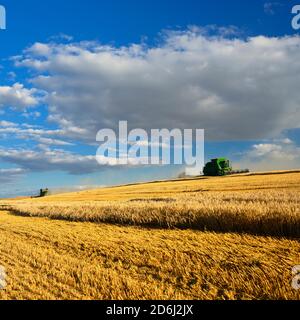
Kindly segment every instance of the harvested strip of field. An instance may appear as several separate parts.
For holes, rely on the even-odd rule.
[[[295,238],[300,238],[300,194],[292,191],[260,191],[256,192],[250,191],[242,193],[229,192],[207,193],[192,193],[188,195],[179,194],[170,199],[154,198],[125,201],[91,202],[86,203],[78,202],[60,202],[54,203],[44,202],[18,202],[6,208],[16,214],[34,217],[48,217],[54,219],[74,221],[104,223],[161,228],[186,228],[204,231],[250,233],[248,234]]]
[[[232,234],[219,234],[186,230],[149,230],[132,227],[123,227],[91,223],[78,223],[16,216],[0,211],[0,262],[7,270],[7,287],[0,291],[0,299],[300,299],[300,292],[291,288],[292,277],[291,270],[294,265],[299,264],[300,243],[296,241]]]

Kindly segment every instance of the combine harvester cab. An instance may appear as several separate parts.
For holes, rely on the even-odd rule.
[[[235,174],[250,173],[249,169],[239,170],[233,170],[229,160],[225,158],[219,158],[215,159],[212,159],[211,162],[207,163],[205,167],[204,168],[203,172],[205,176],[225,176]]]

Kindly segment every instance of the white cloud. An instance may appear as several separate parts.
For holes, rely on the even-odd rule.
[[[102,170],[96,161],[95,156],[84,156],[77,154],[75,154],[62,150],[57,149],[53,150],[46,148],[44,150],[38,151],[34,150],[18,149],[0,149],[0,159],[3,161],[15,164],[27,170],[32,171],[38,172],[53,171],[63,171],[67,172],[71,174],[85,174],[94,172]]]
[[[24,129],[22,128],[17,124],[15,126],[11,125],[10,126],[4,125],[5,126],[0,125],[0,133],[5,134],[15,134],[27,136],[34,136],[39,137],[43,135],[59,136],[63,136],[64,132],[61,130],[53,130],[41,129],[33,127],[28,126],[30,127]]]
[[[41,115],[41,113],[37,111],[33,112],[29,112],[25,111],[27,112],[22,113],[22,116],[25,118],[30,119],[34,119],[34,120],[40,117]]]
[[[37,141],[37,142],[45,145],[68,146],[75,145],[68,141],[63,140],[65,136],[65,132],[61,130],[49,130],[41,128],[38,126],[30,125],[25,123],[21,125],[16,123],[5,121],[0,121],[0,134],[10,138],[15,138],[20,140],[33,141]],[[60,139],[52,138],[53,137],[60,137]]]
[[[36,97],[37,91],[36,89],[26,89],[23,85],[19,83],[16,83],[12,86],[0,86],[0,107],[13,107],[21,109],[24,109],[30,107],[36,106],[38,103],[38,98]]]
[[[65,146],[62,141],[61,145],[58,141],[52,140],[40,139],[41,144],[34,150],[30,149],[8,149],[0,148],[0,160],[12,164],[19,166],[25,170],[33,172],[62,171],[75,175],[87,174],[100,171],[109,167],[115,167],[120,168],[121,166],[116,158],[112,158],[98,156],[96,161],[96,155],[82,155],[59,149],[51,149],[49,145],[60,145]],[[148,163],[148,157],[136,159],[134,157],[128,156],[129,166],[133,167],[138,166],[138,167],[147,166],[140,163]],[[119,156],[121,159],[122,155]]]
[[[9,174],[13,175],[18,174],[23,174],[25,172],[24,169],[16,168],[12,168],[14,169],[0,169],[0,174]]]
[[[247,39],[232,38],[238,33],[234,27],[220,29],[217,37],[209,34],[215,27],[208,29],[194,27],[184,32],[165,32],[163,42],[152,48],[143,44],[124,47],[103,46],[96,42],[87,42],[63,44],[49,43],[36,43],[21,56],[15,58],[16,65],[28,68],[35,75],[31,82],[36,89],[27,89],[21,84],[0,87],[0,106],[9,106],[23,110],[23,116],[35,117],[41,114],[25,110],[30,106],[38,106],[40,102],[48,106],[48,120],[57,125],[58,129],[52,130],[37,126],[0,121],[0,135],[39,143],[37,150],[19,149],[0,149],[0,159],[30,171],[60,170],[74,174],[92,173],[101,170],[94,156],[77,154],[61,150],[51,150],[50,146],[70,146],[75,139],[93,144],[98,129],[109,127],[116,128],[120,120],[128,120],[130,127],[147,129],[164,128],[206,128],[206,139],[221,140],[264,140],[251,147],[242,160],[246,167],[265,169],[299,167],[300,159],[300,150],[289,138],[273,139],[282,136],[282,131],[299,127],[300,119],[300,92],[298,88],[300,81],[300,37],[296,35],[277,38],[260,36]],[[109,165],[114,165],[116,160],[110,159]],[[40,92],[45,93],[41,100]],[[142,141],[136,145],[144,145]]]
[[[18,179],[22,177],[26,172],[26,170],[21,168],[14,168],[10,169],[0,169],[0,183],[9,183],[14,182]]]
[[[104,46],[94,42],[87,42],[68,44],[37,44],[29,49],[15,63],[35,71],[39,74],[32,80],[36,87],[48,92],[49,120],[57,123],[67,136],[94,141],[96,133],[99,129],[118,126],[118,120],[128,120],[131,127],[149,128],[205,128],[207,139],[229,140],[262,139],[278,136],[284,130],[299,127],[300,115],[300,92],[298,88],[300,81],[300,36],[288,36],[280,38],[271,38],[260,36],[247,39],[229,39],[222,36],[208,36],[199,27],[183,32],[169,32],[165,34],[164,42],[155,47],[147,47],[141,44],[124,47]]]
[[[12,122],[6,121],[0,121],[0,127],[9,128],[18,126],[18,124]]]
[[[274,170],[295,169],[299,169],[300,163],[300,148],[294,142],[289,139],[282,139],[281,141],[279,140],[270,141],[269,143],[265,143],[257,144],[253,145],[250,150],[245,153],[240,162],[240,166],[251,168],[253,170]]]
[[[287,158],[287,154],[284,151],[284,149],[282,145],[274,144],[258,144],[253,146],[253,150],[251,151],[249,155],[253,157],[263,157],[280,158],[282,159]]]
[[[71,146],[75,144],[66,141],[55,139],[39,137],[39,138],[35,139],[39,142],[46,145],[63,146]]]
[[[41,144],[48,145],[65,146],[70,146],[74,144],[61,140],[48,138],[40,137],[36,139],[38,140],[37,141],[41,143]]]

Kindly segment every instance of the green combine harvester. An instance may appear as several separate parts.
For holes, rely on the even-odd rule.
[[[236,174],[249,173],[249,169],[241,170],[233,170],[231,164],[229,160],[225,158],[216,158],[218,159],[213,159],[205,165],[204,170],[203,169],[204,176],[224,176]]]
[[[39,197],[45,197],[49,195],[49,189],[40,189],[40,193]]]

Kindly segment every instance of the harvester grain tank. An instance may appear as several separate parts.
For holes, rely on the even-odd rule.
[[[249,173],[249,169],[239,170],[233,170],[231,164],[229,160],[225,158],[216,158],[218,159],[213,159],[205,165],[203,172],[205,176],[223,176],[235,174]]]

